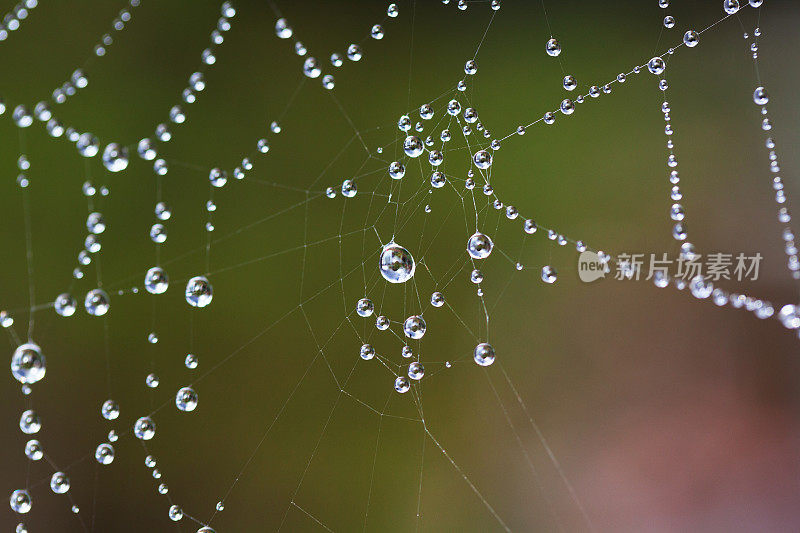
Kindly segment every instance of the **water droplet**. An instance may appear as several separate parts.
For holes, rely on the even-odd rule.
[[[304,62],[303,67],[303,72],[307,77],[312,78],[318,78],[322,72],[318,62],[316,58],[312,57],[308,57]]]
[[[415,136],[407,136],[404,142],[403,147],[405,153],[410,157],[414,158],[419,157],[423,153],[424,149],[423,144],[419,137]],[[400,179],[393,176],[391,176],[395,179]],[[391,173],[391,167],[390,169],[390,175]]]
[[[194,411],[198,404],[198,395],[191,387],[183,387],[177,392],[175,402],[178,409],[182,411],[189,412]]]
[[[362,57],[362,52],[360,46],[356,44],[350,44],[347,50],[347,57],[352,61],[359,61]]]
[[[285,18],[281,18],[276,21],[275,27],[275,31],[277,36],[282,39],[287,39],[292,37],[293,33],[292,29]]]
[[[692,295],[699,299],[703,299],[708,298],[711,294],[713,290],[713,284],[709,281],[705,280],[702,275],[698,275],[693,278],[690,283],[690,288]]]
[[[59,494],[65,493],[69,490],[70,486],[70,482],[68,477],[65,473],[61,472],[56,472],[51,476],[50,485],[51,489],[54,493]]]
[[[490,344],[486,343],[479,343],[474,350],[474,359],[477,364],[481,366],[489,366],[494,362],[495,358],[495,352],[493,348]]]
[[[23,105],[17,105],[12,114],[12,118],[17,126],[21,128],[26,128],[32,125],[33,121],[33,117],[27,107]]]
[[[162,294],[168,289],[169,281],[168,276],[162,268],[158,267],[152,267],[147,271],[144,282],[147,292],[154,294]]]
[[[552,38],[547,41],[546,46],[546,51],[549,56],[554,57],[560,55],[561,51],[561,46],[557,39]]]
[[[391,242],[384,247],[380,255],[379,264],[379,268],[382,276],[391,283],[404,283],[413,277],[415,272],[415,263],[413,258],[409,251],[396,243]]]
[[[95,458],[99,464],[106,465],[110,464],[114,461],[115,452],[113,446],[107,443],[103,443],[98,445],[95,452]]]
[[[134,435],[141,440],[149,440],[153,438],[155,434],[156,428],[155,424],[150,417],[141,417],[134,423]]]
[[[202,276],[197,276],[190,279],[186,285],[185,296],[187,303],[194,307],[204,307],[211,303],[213,296],[213,290],[212,286],[206,277]]]
[[[157,139],[163,142],[167,142],[171,140],[172,135],[168,125],[163,123],[157,126],[155,131],[155,135]]]
[[[434,292],[431,296],[431,305],[438,308],[443,306],[445,300],[443,295],[442,293],[437,291],[438,292]]]
[[[32,501],[29,493],[25,490],[15,490],[10,497],[10,505],[12,510],[17,513],[22,514],[28,513],[30,510],[32,505]]]
[[[87,294],[84,301],[84,305],[87,313],[94,316],[102,316],[106,314],[110,307],[110,301],[106,292],[99,288],[89,291]]]
[[[180,521],[183,517],[183,512],[181,508],[177,505],[171,505],[168,514],[169,518],[173,521]]]
[[[39,441],[34,439],[32,439],[26,442],[25,449],[25,454],[27,458],[33,461],[38,461],[42,459],[44,455],[42,447]]]
[[[84,133],[79,136],[76,144],[79,154],[85,157],[94,157],[99,151],[99,142],[97,138],[90,133]]]
[[[753,99],[756,104],[761,106],[766,105],[769,101],[769,97],[767,92],[764,87],[760,86],[755,89],[753,95]]]
[[[403,164],[396,161],[391,163],[388,170],[389,176],[393,179],[398,180],[403,178],[405,174],[405,168]]]
[[[219,188],[223,187],[227,182],[227,173],[219,168],[212,168],[209,173],[209,180],[212,186]]]
[[[407,378],[403,376],[398,376],[394,383],[394,387],[397,392],[402,394],[407,392],[410,388],[410,384]]]
[[[470,273],[470,278],[471,282],[475,284],[479,284],[483,282],[484,278],[482,273],[479,269],[475,269]]]
[[[382,315],[381,315],[376,318],[376,328],[379,330],[384,331],[388,329],[390,324],[388,318]]]
[[[117,419],[120,413],[120,409],[117,403],[110,399],[105,401],[102,405],[101,409],[101,413],[104,419],[111,420]]]
[[[185,358],[184,362],[185,366],[189,369],[193,369],[197,368],[199,362],[197,357],[193,354],[189,353]]]
[[[124,147],[117,143],[110,143],[105,147],[102,157],[104,166],[111,172],[119,172],[126,169],[129,161],[128,150]]]
[[[786,304],[788,305],[783,306],[778,314],[778,318],[785,327],[789,329],[796,329],[800,328],[800,305]]]
[[[739,0],[724,0],[723,5],[724,12],[730,15],[735,14],[740,9],[740,5]]]
[[[557,273],[555,269],[550,266],[546,266],[542,268],[541,275],[542,280],[546,283],[553,284],[557,279]]]
[[[160,381],[157,375],[153,373],[151,373],[146,376],[145,382],[147,387],[150,388],[156,388],[160,385]]]
[[[687,237],[687,233],[685,224],[683,222],[679,222],[674,225],[672,233],[674,239],[679,240],[685,240]]]
[[[369,298],[363,298],[358,301],[357,306],[357,314],[362,317],[368,317],[372,315],[374,311],[374,304]]]
[[[665,69],[665,63],[662,58],[657,56],[652,58],[648,63],[648,69],[651,73],[655,75],[659,75],[663,73]]]
[[[424,319],[418,315],[413,315],[406,319],[403,326],[404,334],[411,339],[420,339],[425,335],[426,329],[426,324]]]
[[[12,374],[17,381],[24,384],[32,384],[37,382],[43,378],[46,372],[46,360],[39,346],[33,343],[25,343],[16,348],[12,357],[11,364],[11,368]]]
[[[489,168],[492,164],[492,157],[491,153],[486,150],[480,150],[473,155],[473,161],[476,167],[483,170]]]
[[[488,236],[479,232],[477,232],[468,239],[467,248],[468,254],[475,259],[483,259],[489,257],[493,248],[493,242]]]
[[[375,351],[373,347],[369,344],[363,344],[360,349],[360,357],[365,360],[370,360],[375,356]]]
[[[348,179],[343,181],[341,189],[342,191],[342,195],[348,198],[351,198],[355,196],[357,192],[357,184],[352,180]]]
[[[171,210],[166,203],[162,202],[158,202],[155,207],[155,214],[158,219],[164,221],[168,220],[171,216]]]
[[[420,117],[424,120],[430,120],[434,116],[434,112],[432,106],[426,103],[421,106],[419,111]]]

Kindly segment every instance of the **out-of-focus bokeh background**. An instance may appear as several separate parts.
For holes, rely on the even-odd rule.
[[[292,40],[275,38],[275,13],[263,1],[241,1],[198,101],[185,107],[188,119],[159,150],[170,166],[160,191],[173,210],[160,258],[173,282],[165,295],[132,294],[156,259],[149,235],[158,188],[151,164],[133,156],[126,172],[110,174],[97,159],[84,160],[66,139],[51,139],[39,122],[23,132],[28,157],[36,303],[45,304],[69,289],[79,300],[101,280],[112,297],[108,318],[57,316],[51,307],[37,311],[33,337],[47,356],[47,374],[27,399],[8,372],[0,400],[0,471],[4,493],[29,486],[34,509],[22,518],[30,531],[84,531],[66,496],[51,493],[47,461],[28,464],[17,419],[30,402],[43,420],[39,439],[50,459],[71,476],[71,495],[90,531],[196,531],[196,522],[168,520],[169,500],[155,489],[166,482],[171,500],[204,523],[224,496],[225,506],[210,525],[220,531],[336,531],[502,531],[488,504],[511,530],[688,531],[796,531],[800,525],[798,389],[800,340],[779,323],[640,281],[579,282],[574,246],[558,247],[540,232],[523,242],[522,226],[483,206],[480,224],[500,249],[481,266],[490,321],[489,337],[463,255],[475,210],[463,187],[468,151],[446,153],[446,171],[463,181],[428,194],[428,165],[408,165],[395,238],[423,262],[412,286],[387,286],[377,278],[377,251],[395,229],[386,165],[398,152],[398,116],[453,89],[493,15],[487,2],[469,2],[466,12],[436,1],[398,2],[399,17],[384,21],[387,1],[284,1],[277,4],[296,32]],[[793,1],[767,0],[759,13],[749,7],[700,36],[699,47],[677,51],[666,70],[690,238],[701,252],[762,253],[759,280],[722,285],[781,305],[799,300],[786,268],[758,109],[751,100],[756,79],[745,33],[760,25],[760,64],[789,198],[798,194],[800,7]],[[662,97],[655,77],[644,72],[567,116],[507,139],[495,157],[491,178],[498,197],[546,226],[610,252],[677,252],[670,221]],[[667,11],[650,2],[545,1],[549,20],[564,50],[558,60],[544,54],[550,33],[539,2],[504,0],[481,46],[466,98],[497,138],[541,116],[564,98],[560,60],[584,93],[679,43],[685,30],[702,28],[723,17],[722,2],[673,1]],[[169,117],[220,15],[218,2],[177,0],[143,3],[103,57],[86,65],[89,85],[54,111],[64,124],[131,147]],[[3,217],[0,307],[11,311],[19,336],[26,337],[28,300],[22,194],[15,182],[20,133],[9,118],[13,105],[43,100],[88,58],[123,2],[42,2],[0,48],[0,91],[9,107],[0,126],[0,207]],[[353,312],[367,277],[367,295],[392,319],[395,333],[406,314],[424,311],[429,329],[418,351],[428,374],[410,395],[393,392],[393,374],[377,361],[357,358],[364,337],[393,365],[404,365],[401,338],[378,332]],[[272,146],[245,178],[216,191],[210,266],[215,300],[203,310],[190,310],[182,297],[185,280],[204,271],[209,167],[233,168],[263,136]],[[85,236],[87,203],[80,186],[87,178],[111,193],[94,201],[108,223],[101,252],[78,281],[71,276]],[[298,38],[337,80],[331,96],[313,79],[300,86],[302,59],[293,53]],[[157,482],[130,430],[135,419],[156,409],[157,435],[147,446],[163,476]],[[94,450],[112,428],[120,433],[113,465],[96,465]],[[198,410],[183,414],[173,407],[175,390],[190,383],[200,395]],[[498,353],[495,365],[481,369],[470,360],[475,341],[489,339]],[[358,196],[328,200],[318,192],[358,175]],[[573,498],[508,383],[512,383],[575,491]],[[334,70],[327,57],[361,41],[365,57]],[[439,280],[449,306],[437,310],[425,305],[434,287],[427,269]],[[114,423],[101,419],[99,407],[111,394],[123,411]],[[556,284],[542,284],[538,271],[548,263],[559,270]],[[368,38],[369,28],[381,21],[387,34],[380,42]],[[5,508],[0,521],[10,531],[21,519]],[[182,363],[187,352],[197,353],[201,365],[191,372]],[[158,389],[144,387],[150,371],[161,378]],[[268,124],[280,116],[281,134],[268,134]],[[675,29],[661,29],[666,14],[676,17]],[[449,95],[437,101],[435,124]]]

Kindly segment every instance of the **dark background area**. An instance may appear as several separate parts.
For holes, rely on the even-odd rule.
[[[23,132],[30,187],[36,302],[42,305],[68,289],[79,300],[101,280],[112,297],[108,320],[77,313],[64,319],[48,307],[37,312],[33,337],[47,356],[47,375],[26,399],[9,371],[0,398],[0,478],[7,494],[29,482],[34,509],[22,518],[30,531],[83,531],[65,496],[51,493],[46,461],[27,464],[18,418],[30,400],[44,422],[38,437],[50,458],[68,473],[86,528],[98,531],[196,531],[197,523],[168,520],[169,500],[155,490],[160,480],[185,512],[204,522],[243,471],[211,525],[218,531],[276,531],[321,530],[307,512],[333,531],[491,531],[503,529],[461,476],[466,475],[512,531],[577,531],[589,528],[504,377],[507,373],[569,479],[594,528],[601,531],[797,531],[799,523],[798,338],[779,323],[640,281],[579,282],[574,246],[558,247],[539,232],[522,244],[521,220],[509,222],[489,208],[480,218],[500,250],[526,266],[520,273],[498,251],[482,266],[496,364],[482,369],[470,360],[484,314],[462,261],[469,230],[459,196],[449,187],[427,195],[428,168],[409,168],[401,195],[403,226],[395,236],[440,279],[459,272],[444,291],[451,310],[418,309],[412,287],[377,284],[376,250],[392,233],[393,216],[375,217],[389,190],[383,164],[398,152],[397,118],[455,87],[492,14],[488,2],[469,2],[466,12],[437,1],[401,1],[396,19],[384,21],[387,2],[280,2],[278,6],[301,40],[337,80],[333,93],[369,149],[368,157],[334,99],[313,79],[303,84],[281,121],[280,135],[267,134],[302,79],[302,58],[274,34],[275,15],[265,2],[241,0],[203,91],[160,153],[170,164],[161,192],[174,211],[160,257],[172,281],[166,295],[133,294],[156,257],[149,236],[157,185],[151,164],[133,156],[127,171],[111,175],[97,157],[86,161],[66,139],[50,139],[39,121]],[[656,77],[644,72],[567,116],[506,140],[494,159],[492,181],[499,198],[548,227],[608,252],[677,253],[671,233],[663,115]],[[765,257],[758,281],[722,285],[781,305],[798,302],[798,286],[787,274],[757,105],[751,101],[756,82],[744,30],[752,33],[758,13],[749,7],[700,36],[699,47],[677,51],[666,70],[690,239],[701,252],[760,253]],[[218,1],[143,1],[104,57],[88,63],[89,86],[54,110],[64,124],[131,147],[169,117],[220,14]],[[43,100],[85,60],[123,3],[121,1],[42,2],[0,48],[0,91],[8,107],[0,126],[0,212],[4,213],[0,307],[11,312],[24,338],[29,308],[22,195],[16,183],[19,134],[10,117],[15,104]],[[722,2],[674,2],[667,11],[650,2],[564,1],[545,2],[566,72],[577,77],[580,95],[679,43],[685,30],[703,28],[723,16]],[[539,2],[504,1],[481,46],[468,98],[496,137],[553,110],[565,95],[559,61],[543,51],[550,34]],[[789,199],[798,196],[800,10],[794,1],[767,0],[761,11],[760,65]],[[352,313],[363,290],[362,260],[370,296],[394,322],[423,310],[429,327],[420,353],[428,375],[415,387],[432,440],[422,428],[414,396],[392,391],[393,376],[377,361],[359,360],[360,336],[371,335],[376,349],[399,366],[401,341],[381,334]],[[231,168],[266,135],[272,147],[246,178],[216,191],[210,267],[215,301],[206,309],[190,310],[182,295],[186,279],[205,270],[207,168]],[[86,201],[80,189],[87,176],[111,193],[94,201],[108,223],[101,252],[79,282],[70,277],[85,236]],[[130,429],[136,419],[165,404],[154,416],[158,434],[147,445],[164,477],[156,482]],[[353,200],[308,198],[359,173],[359,193]],[[111,428],[121,434],[113,464],[99,467],[92,456]],[[174,392],[190,383],[199,392],[199,408],[191,414],[174,409]],[[333,70],[327,57],[363,40],[364,58]],[[111,394],[123,411],[114,423],[100,418],[100,406],[108,397],[107,353]],[[420,267],[414,281],[424,305],[435,286]],[[467,154],[450,153],[448,172],[464,176]],[[560,271],[555,285],[542,284],[538,272],[549,263]],[[367,37],[371,25],[383,21],[387,36],[378,42]],[[9,531],[21,519],[6,507],[0,522]],[[182,364],[189,350],[201,360],[194,372]],[[678,20],[674,29],[662,31],[661,21],[668,12]],[[158,373],[160,387],[145,388],[147,373]]]

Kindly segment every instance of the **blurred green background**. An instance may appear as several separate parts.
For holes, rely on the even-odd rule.
[[[507,256],[526,265],[520,273],[498,252],[484,266],[489,333],[462,255],[475,209],[449,186],[428,195],[429,166],[409,167],[400,195],[402,228],[395,235],[440,280],[456,276],[443,291],[451,309],[425,309],[434,282],[420,266],[413,287],[377,283],[377,249],[391,237],[394,213],[384,168],[398,151],[398,116],[453,89],[493,13],[486,2],[469,2],[466,12],[436,1],[398,2],[400,17],[384,21],[385,39],[367,39],[370,26],[384,20],[387,2],[285,1],[277,5],[305,45],[336,78],[335,99],[314,80],[305,81],[282,118],[280,135],[267,134],[269,123],[282,115],[303,75],[291,41],[274,37],[275,15],[265,2],[235,1],[237,12],[197,102],[186,106],[188,120],[159,152],[170,164],[161,192],[173,211],[161,257],[172,283],[165,295],[132,294],[156,259],[148,234],[157,192],[151,164],[133,156],[126,172],[110,175],[96,158],[86,161],[66,139],[50,139],[39,122],[23,132],[30,185],[36,301],[44,304],[69,288],[79,301],[97,282],[97,263],[112,303],[106,321],[79,312],[64,319],[48,308],[37,312],[33,337],[47,356],[47,375],[28,398],[44,422],[38,437],[51,459],[68,473],[87,530],[104,531],[197,530],[188,517],[176,524],[167,519],[168,500],[155,489],[161,480],[185,512],[205,522],[241,472],[212,526],[219,531],[276,531],[314,531],[322,528],[309,514],[334,531],[494,531],[503,529],[461,476],[466,475],[509,528],[516,531],[581,531],[589,528],[504,377],[505,371],[553,450],[594,528],[601,531],[796,531],[798,527],[798,339],[778,323],[644,282],[580,283],[573,246],[556,247],[540,232],[524,241],[520,225],[482,207],[481,224]],[[700,46],[675,53],[666,72],[690,238],[701,252],[760,252],[765,258],[758,281],[722,285],[782,304],[798,302],[797,286],[787,275],[757,108],[752,102],[754,71],[743,32],[761,24],[760,64],[789,198],[800,194],[797,102],[800,9],[794,1],[767,0],[760,16],[750,7],[700,36]],[[670,230],[664,125],[655,77],[643,72],[548,127],[541,124],[505,141],[496,155],[491,180],[499,197],[539,223],[609,252],[677,252]],[[154,133],[196,69],[220,12],[218,1],[143,2],[103,58],[88,63],[89,86],[53,110],[65,124],[129,146]],[[85,60],[122,5],[119,1],[42,2],[2,46],[0,93],[9,107],[0,126],[4,262],[0,285],[0,307],[10,310],[21,337],[27,328],[28,290],[21,190],[16,185],[19,132],[10,119],[13,105],[43,100]],[[723,16],[722,2],[675,2],[665,11],[655,1],[601,2],[560,0],[545,3],[566,72],[577,78],[581,94],[680,42],[684,30],[702,28]],[[549,31],[539,3],[504,0],[480,49],[468,99],[496,137],[557,107],[563,97],[561,64],[543,52]],[[9,373],[2,391],[0,472],[7,495],[29,481],[34,510],[23,518],[30,531],[83,531],[66,497],[49,492],[50,466],[26,462],[18,419],[27,402]],[[398,366],[402,343],[352,313],[367,280],[369,295],[394,322],[424,309],[429,331],[417,350],[428,372],[413,396],[392,391],[393,376],[377,361],[357,358],[362,336]],[[216,191],[210,263],[215,301],[206,309],[190,310],[182,297],[186,279],[205,271],[207,168],[231,168],[266,135],[272,148],[245,178]],[[86,201],[80,189],[87,177],[112,191],[94,202],[108,222],[101,251],[80,282],[70,278],[85,236]],[[129,433],[134,420],[165,404],[154,416],[158,434],[147,445],[164,477],[156,482],[144,464],[145,451]],[[113,424],[100,418],[100,406],[108,397],[104,325],[108,325],[111,394],[123,411]],[[122,433],[113,465],[100,467],[92,456],[111,428]],[[364,58],[334,71],[326,58],[354,41],[363,42]],[[474,343],[487,337],[497,350],[497,364],[484,370],[470,361]],[[191,414],[174,409],[174,391],[189,383],[199,392],[199,408]],[[325,187],[362,174],[355,199],[319,197]],[[447,153],[447,171],[464,179],[467,151]],[[548,263],[560,270],[557,284],[544,285],[538,273]],[[9,531],[20,519],[6,507],[1,526]],[[199,356],[198,370],[187,370],[182,362],[188,351]],[[145,388],[147,373],[157,372],[161,386]],[[678,20],[659,37],[667,12]],[[420,404],[431,439],[416,420]]]

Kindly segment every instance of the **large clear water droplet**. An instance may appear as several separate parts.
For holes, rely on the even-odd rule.
[[[29,493],[25,490],[14,490],[10,497],[10,505],[12,510],[17,513],[22,514],[28,513],[30,510],[32,505],[32,501]]]
[[[42,447],[39,441],[34,439],[30,439],[26,444],[25,449],[25,454],[27,458],[33,461],[38,461],[42,459],[44,455]]]
[[[474,359],[477,364],[481,366],[489,366],[494,362],[495,358],[495,352],[493,348],[490,344],[486,343],[479,343],[474,350]]]
[[[552,38],[547,41],[546,46],[546,51],[549,56],[554,57],[560,55],[561,51],[561,46],[557,39]]]
[[[177,392],[175,402],[178,409],[185,412],[193,411],[197,407],[199,398],[197,393],[191,387],[183,387]]]
[[[104,166],[111,172],[119,172],[127,168],[129,160],[128,149],[117,143],[111,143],[105,147],[102,158]]]
[[[420,315],[413,315],[406,319],[403,326],[404,334],[411,339],[421,339],[424,335],[426,331],[426,322]]]
[[[665,64],[664,60],[660,57],[653,57],[648,63],[648,69],[651,73],[655,75],[659,75],[663,73],[665,69]]]
[[[51,477],[50,486],[52,491],[57,494],[62,494],[68,492],[70,487],[70,482],[68,476],[63,472],[55,472]]]
[[[213,289],[208,279],[203,276],[197,276],[190,279],[186,286],[185,297],[187,303],[194,307],[204,307],[211,303],[213,296]]]
[[[480,150],[473,155],[473,161],[476,167],[480,169],[485,169],[489,168],[492,164],[492,157],[491,153],[486,150]]]
[[[739,0],[724,0],[723,5],[724,12],[730,15],[735,14],[740,9],[740,5]]]
[[[542,268],[541,276],[542,280],[546,283],[553,284],[557,279],[557,272],[552,266],[546,266]]]
[[[79,154],[85,157],[95,157],[99,151],[99,141],[95,136],[87,132],[80,135],[76,143]]]
[[[141,417],[134,423],[134,434],[138,439],[145,440],[149,440],[153,438],[155,434],[156,428],[155,424],[150,417]]]
[[[275,27],[275,31],[277,36],[282,39],[288,39],[293,35],[293,31],[288,22],[285,18],[281,18],[276,21]]]
[[[761,106],[766,105],[769,101],[769,97],[767,92],[765,88],[760,86],[755,89],[753,95],[753,99],[756,104]]]
[[[94,289],[87,293],[84,303],[87,313],[94,316],[102,316],[106,314],[110,307],[110,301],[106,292],[101,289]]]
[[[168,275],[166,273],[161,267],[153,267],[148,270],[145,277],[145,287],[147,291],[152,294],[162,294],[168,289],[169,281]]]
[[[424,147],[422,142],[419,137],[415,136],[407,136],[404,142],[403,148],[405,153],[410,157],[416,158],[420,156],[424,152]]]
[[[410,387],[409,379],[403,376],[400,376],[395,379],[394,387],[397,392],[402,394],[407,392]]]
[[[115,452],[113,446],[107,443],[103,443],[98,445],[95,452],[95,458],[99,464],[106,465],[110,464],[114,461]]]
[[[778,314],[778,318],[787,329],[796,329],[800,328],[800,306],[791,304],[784,305]]]
[[[117,403],[110,399],[104,402],[101,408],[101,413],[103,417],[107,420],[112,420],[117,419],[120,413],[120,409]]]
[[[393,242],[386,245],[382,250],[379,262],[379,268],[382,276],[391,283],[403,283],[414,277],[415,267],[415,262],[410,252],[401,246]]]
[[[467,245],[467,250],[470,256],[475,259],[483,259],[489,257],[493,248],[493,242],[488,236],[480,232],[477,232],[469,238]]]
[[[41,428],[41,419],[35,411],[31,410],[25,410],[20,417],[19,426],[22,432],[26,434],[36,434]]]
[[[368,317],[372,315],[374,311],[374,304],[369,298],[363,298],[358,301],[356,310],[358,315],[362,317]]]
[[[19,346],[14,352],[11,362],[11,368],[12,374],[17,381],[24,384],[32,384],[37,382],[45,376],[46,368],[46,360],[39,346],[33,343],[26,343]]]

